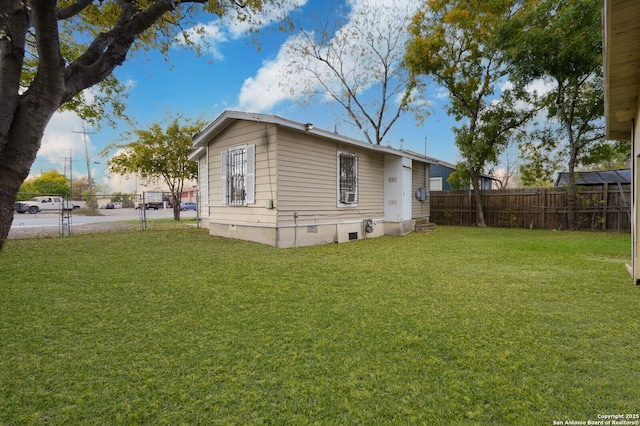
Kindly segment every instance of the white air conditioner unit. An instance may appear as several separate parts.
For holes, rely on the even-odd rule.
[[[341,194],[341,202],[347,204],[352,204],[356,202],[356,193],[351,191],[342,191]]]

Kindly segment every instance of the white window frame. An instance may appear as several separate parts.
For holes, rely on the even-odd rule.
[[[358,186],[359,181],[358,176],[358,156],[352,152],[338,151],[337,154],[337,180],[336,184],[337,188],[337,205],[340,207],[356,207],[359,201]],[[343,186],[343,180],[341,176],[342,156],[354,158],[354,176],[351,180],[355,181],[350,185],[350,189]],[[350,197],[353,201],[349,201]]]
[[[231,147],[226,150],[221,152],[221,201],[223,205],[232,206],[245,206],[255,203],[255,145],[244,144],[242,145]],[[231,182],[229,179],[229,166],[228,161],[231,154],[238,151],[243,151],[244,155],[244,159],[241,172],[244,179],[244,198],[241,200],[233,200],[228,196],[229,192],[229,186]]]
[[[429,190],[432,191],[442,191],[443,189],[443,178],[441,177],[431,177],[429,181],[430,186]]]

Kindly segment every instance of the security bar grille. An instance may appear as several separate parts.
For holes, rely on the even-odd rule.
[[[346,203],[353,203],[356,201],[357,181],[357,157],[352,154],[341,153],[339,158],[340,160],[340,177],[339,175],[340,194],[341,202]]]
[[[231,149],[228,154],[227,173],[227,193],[228,205],[244,205],[246,196],[246,173],[247,167],[246,148],[242,147],[242,148]]]

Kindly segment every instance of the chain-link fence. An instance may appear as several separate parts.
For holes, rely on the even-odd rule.
[[[84,200],[74,200],[64,196],[57,195],[20,193],[14,207],[14,217],[8,238],[25,238],[49,236],[65,236],[82,233],[140,230],[146,230],[154,227],[183,226],[200,227],[198,194],[194,191],[182,193],[174,211],[173,198],[168,193],[158,192],[145,192],[137,195],[107,194],[95,194],[90,201]]]

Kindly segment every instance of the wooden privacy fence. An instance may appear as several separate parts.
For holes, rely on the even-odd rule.
[[[481,191],[486,226],[497,227],[511,227],[549,229],[567,229],[567,188],[547,187],[545,188],[535,188]],[[579,186],[577,192],[576,215],[579,229],[586,229],[622,232],[630,230],[631,200],[629,184],[606,184],[595,186]],[[437,224],[464,225],[470,226],[477,224],[476,206],[472,191],[432,191],[430,195],[431,211],[431,221]]]

